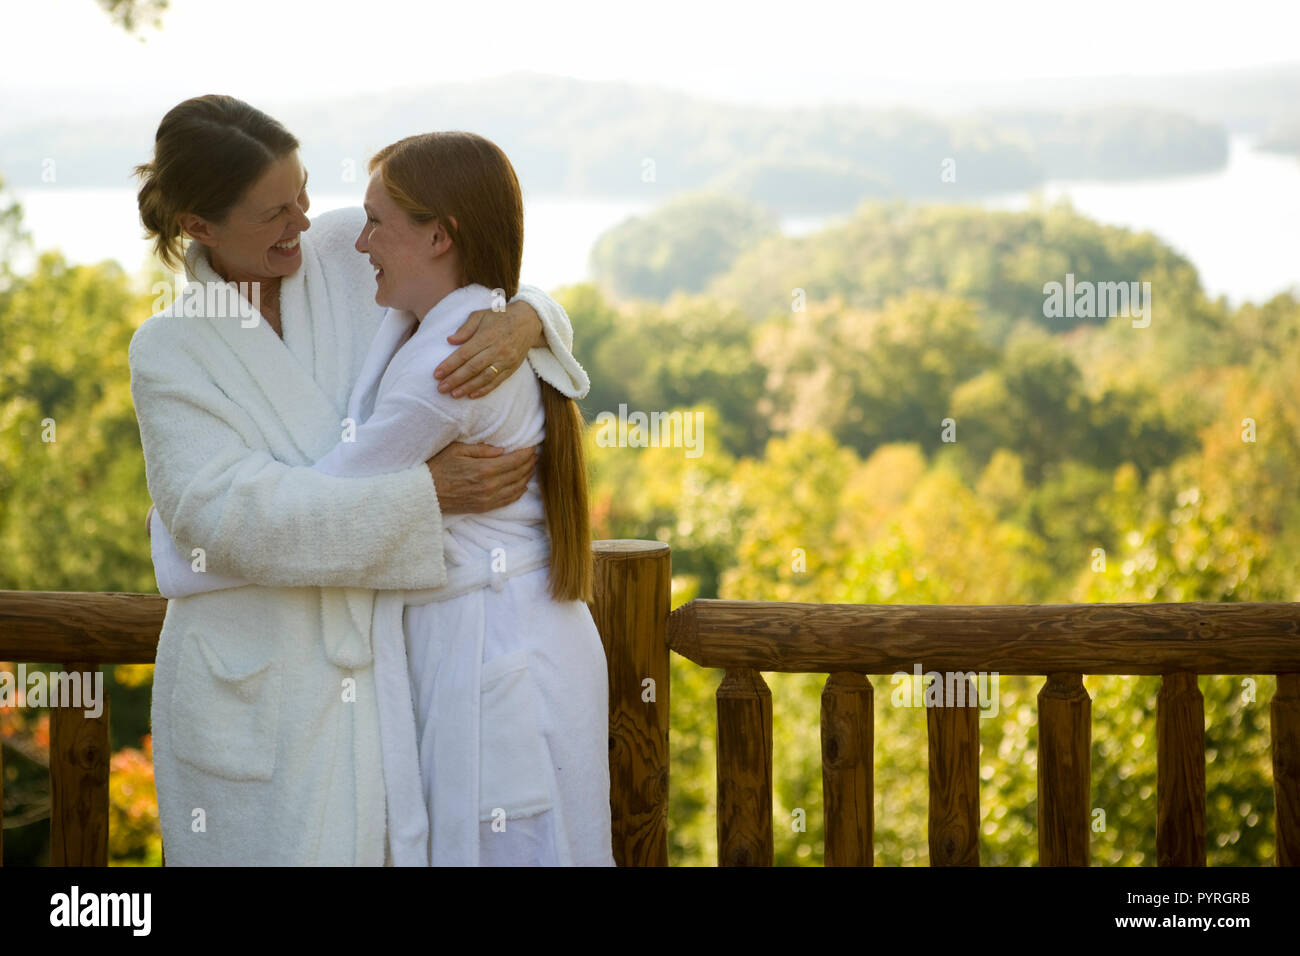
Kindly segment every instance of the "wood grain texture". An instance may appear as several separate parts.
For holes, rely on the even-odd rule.
[[[668,803],[670,684],[666,631],[671,595],[670,547],[660,542],[618,539],[594,542],[594,602],[590,608],[605,648],[609,678],[609,758],[613,853],[619,866],[668,866]]]
[[[1206,812],[1204,704],[1195,673],[1175,672],[1163,676],[1157,702],[1157,866],[1191,867],[1206,866]]]
[[[873,749],[874,743],[874,705],[872,684],[864,675],[837,671],[828,677],[821,696],[821,735],[826,866],[873,866],[874,797]]]
[[[1300,672],[1300,603],[1228,603],[1029,605],[859,605],[732,601],[697,599],[669,615],[669,647],[701,666],[783,672],[888,674],[910,671],[918,660],[934,671],[997,671],[1002,674],[1042,675],[1055,672],[1138,675],[1187,670],[1206,675]]]
[[[978,770],[979,736],[978,731],[979,709],[970,703],[978,700],[975,685],[968,677],[960,677],[966,686],[964,693],[954,679],[953,688],[968,704],[960,707],[946,695],[947,681],[939,699],[945,701],[945,706],[926,706],[929,760],[929,808],[928,835],[931,866],[979,866],[979,787]]]
[[[124,593],[0,591],[0,660],[41,662],[75,659],[96,664],[153,663],[168,600],[158,595]]]
[[[772,866],[774,858],[772,818],[772,707],[770,690],[758,671],[741,669],[726,672],[717,692],[717,833],[719,866]]]
[[[108,737],[109,701],[105,691],[102,713],[97,717],[87,717],[82,708],[61,706],[50,709],[51,839],[50,862],[52,866],[107,866],[108,830],[108,782],[110,754]],[[71,672],[95,671],[95,663],[78,662],[61,665],[61,669]]]
[[[1276,691],[1270,706],[1271,743],[1275,801],[1276,862],[1278,866],[1300,866],[1300,674],[1278,674]]]
[[[1090,732],[1091,702],[1079,673],[1052,673],[1038,694],[1038,742],[1037,765],[1038,802],[1037,817],[1039,866],[1089,866],[1090,760]]]

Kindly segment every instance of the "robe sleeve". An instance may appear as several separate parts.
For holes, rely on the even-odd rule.
[[[381,589],[427,589],[445,584],[441,516],[432,477],[424,465],[366,478],[343,478],[325,475],[309,466],[290,466],[275,459],[265,447],[254,447],[256,430],[240,407],[189,363],[178,361],[177,349],[166,335],[142,335],[148,323],[133,338],[130,349],[131,385],[146,463],[147,484],[158,514],[182,554],[203,547],[207,566],[218,573],[274,587],[347,587]]]
[[[353,440],[341,442],[314,464],[314,469],[324,474],[342,477],[365,477],[400,471],[422,463],[454,441],[462,433],[462,426],[424,397],[400,388],[410,377],[380,397],[370,417],[355,429]]]
[[[586,396],[590,388],[589,376],[572,354],[573,328],[564,308],[540,288],[520,283],[517,295],[511,301],[524,300],[536,311],[542,323],[548,348],[530,348],[528,359],[536,374],[567,397],[578,399]]]
[[[211,591],[247,586],[252,583],[242,578],[206,570],[199,571],[194,568],[194,562],[181,555],[156,509],[150,517],[150,534],[151,554],[159,593],[165,598],[174,599]]]

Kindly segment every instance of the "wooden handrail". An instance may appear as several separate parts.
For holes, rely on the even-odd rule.
[[[80,661],[95,664],[137,664],[154,662],[160,632],[168,601],[159,595],[107,592],[77,592],[0,590],[0,659],[20,661]]]
[[[1186,671],[1202,674],[1300,673],[1300,603],[1234,603],[1029,605],[854,605],[697,599],[675,610],[669,617],[668,639],[671,649],[703,667],[806,673],[853,672],[867,674],[911,673],[915,665],[938,672],[981,671],[1012,675],[1043,675],[1056,672],[1096,674],[1149,675]]]

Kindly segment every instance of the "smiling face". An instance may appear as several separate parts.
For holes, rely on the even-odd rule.
[[[195,216],[186,216],[181,223],[194,238],[210,248],[213,268],[229,281],[277,279],[294,273],[302,264],[299,235],[311,225],[306,213],[310,205],[306,190],[307,175],[296,150],[275,161],[254,183],[221,223],[212,223]]]
[[[410,311],[421,319],[446,291],[443,275],[448,253],[455,257],[450,240],[435,220],[418,224],[395,202],[384,187],[380,168],[376,168],[370,178],[364,201],[367,221],[355,244],[357,251],[367,256],[376,271],[376,301],[379,305]]]

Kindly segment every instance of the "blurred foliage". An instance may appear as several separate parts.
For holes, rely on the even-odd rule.
[[[880,309],[887,301],[917,289],[942,292],[980,304],[982,334],[992,344],[1002,344],[1016,322],[1028,322],[1059,333],[1081,325],[1105,325],[1104,317],[1050,318],[1044,315],[1044,283],[1066,281],[1067,274],[1094,282],[1151,281],[1155,303],[1155,317],[1166,330],[1202,321],[1201,313],[1184,310],[1181,298],[1200,291],[1194,266],[1149,233],[1137,233],[1089,220],[1064,202],[1020,212],[989,211],[979,207],[867,202],[846,220],[807,236],[775,236],[740,254],[730,272],[720,274],[708,290],[720,301],[734,304],[755,319],[790,313],[792,297],[798,289],[809,305],[838,302],[855,309]]]
[[[109,16],[112,21],[128,33],[138,32],[142,26],[147,24],[156,28],[162,26],[162,16],[169,6],[169,0],[95,0],[98,4]]]
[[[153,296],[133,286],[116,263],[70,267],[57,252],[45,252],[28,275],[9,275],[0,292],[0,589],[156,592],[143,520],[149,504],[130,386],[127,346],[137,325],[152,312]],[[110,851],[114,861],[155,860],[161,851],[150,764],[146,755],[152,666],[104,667],[114,776],[110,777]],[[13,863],[48,860],[48,708],[0,708],[0,743],[5,747],[5,858]],[[10,216],[0,215],[0,251],[22,242],[20,211],[12,205]],[[57,669],[60,665],[28,662],[28,671]],[[15,673],[14,664],[0,664],[0,671]]]
[[[727,270],[742,250],[778,232],[775,218],[757,205],[727,196],[688,194],[675,198],[645,216],[631,218],[603,233],[591,251],[592,271],[601,286],[619,298],[667,299],[674,291],[700,292],[713,277]]]

